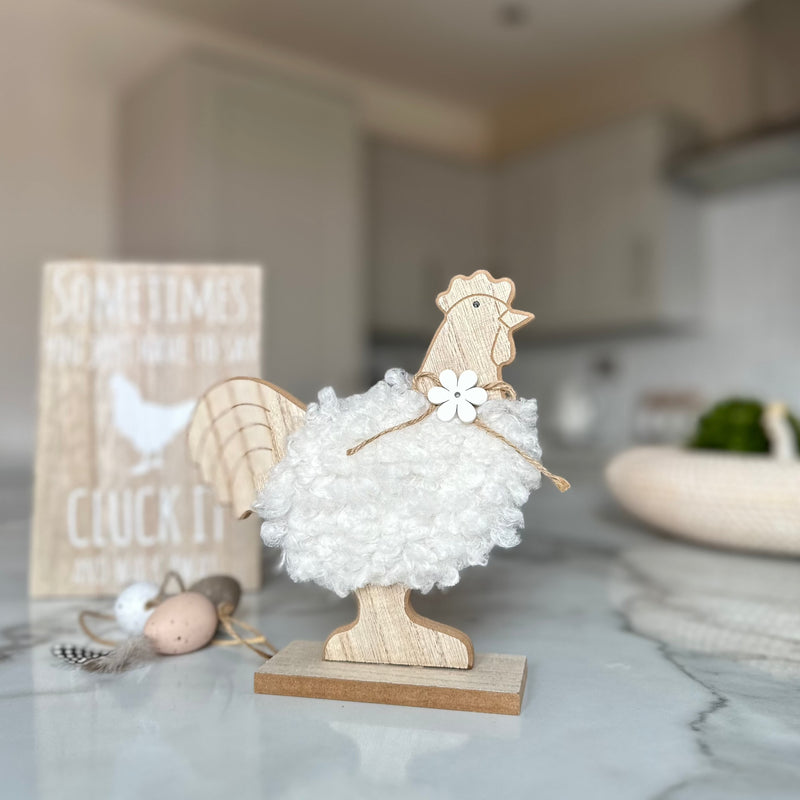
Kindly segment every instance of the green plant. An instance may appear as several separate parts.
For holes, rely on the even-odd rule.
[[[724,450],[742,452],[764,453],[769,452],[769,442],[761,424],[764,405],[757,400],[734,398],[723,401],[714,406],[700,418],[695,434],[688,443],[689,448]],[[789,414],[789,420],[795,431],[800,447],[800,420]]]

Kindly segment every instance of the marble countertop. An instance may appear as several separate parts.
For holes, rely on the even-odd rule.
[[[551,798],[768,799],[800,796],[800,563],[793,561],[711,551],[661,538],[623,518],[605,495],[596,470],[561,464],[575,488],[565,496],[546,486],[528,503],[526,539],[517,549],[497,553],[488,567],[468,569],[459,585],[446,594],[435,593],[416,602],[419,611],[468,632],[478,651],[520,653],[529,659],[529,679],[521,717],[514,717],[253,695],[252,681],[258,658],[241,648],[211,648],[188,656],[164,659],[127,675],[99,677],[58,667],[48,651],[53,643],[83,642],[75,621],[82,602],[26,600],[28,490],[10,485],[0,487],[0,738],[1,795],[16,798],[237,798]],[[260,627],[279,646],[295,639],[320,639],[352,617],[353,605],[311,585],[295,586],[273,570],[262,593],[246,596],[238,616]]]

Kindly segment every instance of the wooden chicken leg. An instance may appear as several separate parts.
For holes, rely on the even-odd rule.
[[[411,606],[409,589],[400,583],[389,586],[371,585],[355,590],[358,606],[358,615],[355,621],[334,631],[324,644],[324,656],[325,660],[468,669],[473,666],[474,654],[472,643],[468,636],[455,628],[441,624],[421,616]]]

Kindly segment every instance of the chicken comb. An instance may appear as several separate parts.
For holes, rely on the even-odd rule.
[[[260,379],[235,377],[214,385],[199,399],[188,429],[188,444],[192,459],[198,465],[204,482],[211,486],[219,503],[230,506],[237,519],[243,519],[250,515],[254,501],[274,465],[284,457],[287,437],[304,423],[306,405],[279,388]]]
[[[452,278],[446,291],[440,293],[436,299],[437,304],[442,311],[446,312],[459,301],[476,294],[488,295],[496,298],[504,303],[510,305],[515,293],[514,283],[508,278],[495,279],[486,270],[478,270],[469,276],[459,275]]]

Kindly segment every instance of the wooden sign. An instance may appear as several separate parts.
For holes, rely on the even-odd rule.
[[[199,266],[76,262],[51,263],[45,267],[42,296],[38,434],[30,581],[31,596],[112,595],[134,580],[160,581],[167,570],[175,569],[188,581],[219,572],[235,575],[247,589],[259,586],[261,545],[255,525],[236,522],[217,504],[188,457],[186,431],[198,399],[210,384],[238,375],[260,373],[261,327],[261,269],[253,266]]]

